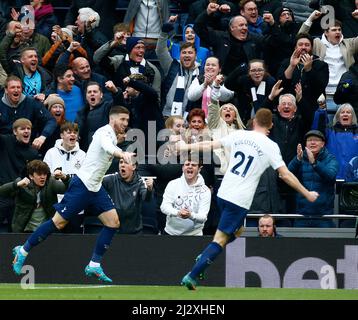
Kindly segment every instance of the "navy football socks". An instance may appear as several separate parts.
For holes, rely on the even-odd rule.
[[[196,279],[200,273],[202,273],[209,265],[213,263],[217,256],[221,253],[223,249],[219,244],[215,242],[211,242],[207,247],[202,253],[200,259],[197,261],[189,275],[192,279]]]
[[[52,219],[50,219],[39,226],[31,235],[27,240],[24,245],[23,248],[26,252],[28,252],[34,247],[44,240],[51,234],[57,231],[58,230],[54,224]]]
[[[104,226],[102,230],[98,236],[94,251],[92,256],[91,261],[98,263],[100,263],[102,258],[106,251],[109,247],[111,243],[112,239],[116,232],[117,228],[112,228],[105,226]]]

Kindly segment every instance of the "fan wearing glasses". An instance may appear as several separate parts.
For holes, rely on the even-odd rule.
[[[248,120],[252,118],[259,109],[267,104],[267,100],[272,88],[275,83],[275,79],[267,73],[264,61],[259,59],[254,59],[249,62],[248,73],[240,76],[242,74],[242,70],[241,66],[237,67],[227,78],[225,82],[226,88],[235,92],[237,97],[236,105],[243,121],[246,124]]]

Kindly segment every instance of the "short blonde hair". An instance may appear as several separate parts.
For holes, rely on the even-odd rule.
[[[170,116],[166,119],[165,124],[165,128],[170,129],[172,129],[174,125],[175,120],[183,120],[184,122],[184,118],[182,116],[178,115],[174,115]]]
[[[12,127],[14,131],[15,130],[20,127],[26,126],[30,126],[28,127],[32,128],[32,123],[29,119],[25,118],[20,118],[15,121],[14,122]]]

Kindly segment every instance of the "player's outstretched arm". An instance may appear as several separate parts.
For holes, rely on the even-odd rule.
[[[279,177],[283,180],[290,186],[303,195],[308,201],[313,202],[317,199],[319,195],[317,192],[313,191],[308,191],[300,182],[295,175],[291,173],[285,165],[280,167],[277,170],[279,174]]]
[[[175,148],[177,152],[197,151],[210,151],[213,149],[217,149],[221,147],[222,145],[220,141],[215,140],[213,141],[204,141],[191,144],[188,144],[182,141],[180,141],[175,144]]]

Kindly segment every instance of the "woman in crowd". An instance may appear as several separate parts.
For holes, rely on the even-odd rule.
[[[339,171],[336,178],[339,179],[344,179],[346,170],[350,160],[354,157],[358,155],[358,133],[357,118],[354,110],[351,104],[345,103],[340,106],[336,112],[331,126],[327,126],[328,122],[328,117],[326,108],[320,108],[316,111],[312,129],[317,129],[325,133],[326,139],[326,147],[336,158],[339,163]]]
[[[274,78],[267,73],[267,69],[263,60],[256,59],[249,61],[248,72],[246,75],[242,66],[237,67],[227,78],[225,81],[226,88],[233,91],[237,94],[237,104],[240,115],[245,124],[260,108],[265,106],[267,100],[272,88],[276,82]]]
[[[208,108],[210,101],[211,92],[213,88],[219,88],[219,92],[218,99],[221,102],[227,102],[231,100],[234,95],[234,91],[228,90],[225,86],[221,84],[223,77],[224,76],[220,75],[221,69],[219,59],[215,57],[209,57],[206,61],[203,74],[193,80],[188,90],[188,99],[192,101],[196,101],[201,100],[201,106],[205,113],[205,117],[208,118]]]

